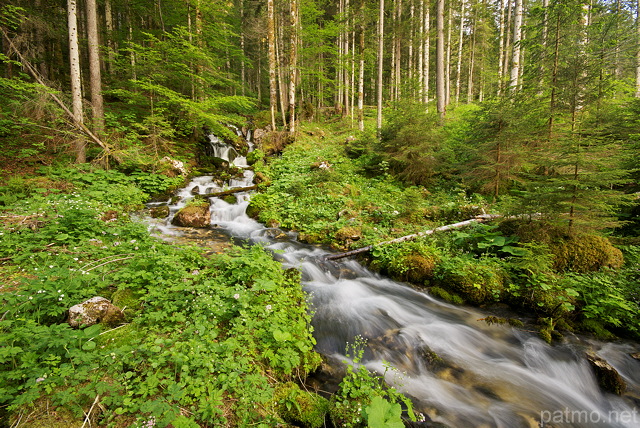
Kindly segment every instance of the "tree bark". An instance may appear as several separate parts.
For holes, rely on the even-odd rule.
[[[113,39],[114,33],[113,15],[112,10],[112,5],[111,0],[105,0],[105,24],[106,28],[107,60],[107,65],[106,69],[108,74],[112,74],[115,59],[115,55],[116,45]]]
[[[636,68],[635,72],[636,76],[636,89],[635,96],[640,99],[640,0],[638,0],[636,7],[636,41],[637,45],[636,60]]]
[[[358,127],[360,131],[364,131],[364,79],[365,57],[365,25],[364,21],[365,17],[364,12],[364,0],[361,0],[360,6],[359,23],[359,51],[360,49],[358,84]]]
[[[384,48],[384,0],[379,0],[378,36],[378,70],[377,93],[377,128],[379,133],[382,126],[383,78],[383,65],[384,56],[383,58]]]
[[[98,30],[97,9],[96,0],[86,0],[87,30],[88,47],[90,82],[91,99],[92,107],[93,129],[95,133],[99,135],[103,133],[104,129],[104,109],[102,91],[102,86]]]
[[[72,104],[72,110],[74,121],[78,123],[83,123],[81,84],[80,65],[78,35],[77,8],[76,0],[67,0],[68,35],[69,43],[69,55],[71,84]],[[76,163],[86,163],[86,149],[84,139],[80,139],[75,143]]]
[[[437,0],[436,5],[437,12],[436,21],[436,28],[437,32],[436,41],[436,87],[437,111],[442,119],[444,118],[446,113],[445,76],[445,63],[444,28],[444,0]]]
[[[486,214],[464,221],[439,227],[422,232],[405,236],[373,245],[363,247],[342,253],[331,255],[324,258],[327,260],[335,260],[367,252],[377,246],[399,243],[413,240],[421,237],[430,235],[436,232],[445,231],[466,227],[472,224],[486,221],[501,217],[503,216]]]
[[[460,92],[461,78],[462,56],[463,40],[464,34],[465,12],[466,0],[462,0],[461,4],[460,15],[460,24],[458,42],[457,64],[456,71],[455,99],[456,104],[459,103]]]
[[[275,23],[274,0],[267,0],[268,17],[267,20],[267,35],[269,66],[268,64],[269,72],[270,102],[271,123],[272,131],[276,130],[277,97],[276,76],[276,66],[275,43]]]
[[[510,89],[515,92],[519,87],[520,67],[520,58],[522,35],[523,4],[523,0],[516,0],[514,12],[513,41],[512,61],[510,78]]]
[[[290,74],[289,89],[289,130],[291,134],[295,133],[296,129],[295,122],[296,124],[295,114],[296,92],[297,70],[298,55],[297,51],[298,43],[298,29],[299,25],[298,10],[298,0],[291,0],[290,6],[291,24],[290,56],[289,65]]]
[[[423,77],[423,103],[426,104],[429,102],[430,76],[430,51],[431,47],[430,42],[430,4],[429,0],[424,0],[426,1],[425,10],[424,25],[425,29],[424,50],[423,71],[422,69]]]

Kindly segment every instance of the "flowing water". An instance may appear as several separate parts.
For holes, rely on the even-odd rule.
[[[629,355],[640,350],[636,343],[603,343],[576,338],[563,344],[551,346],[539,339],[535,333],[498,325],[490,326],[479,320],[487,315],[478,310],[446,304],[412,288],[369,271],[354,261],[329,262],[323,258],[330,253],[322,249],[297,242],[294,234],[264,226],[244,214],[250,198],[248,193],[238,193],[235,205],[212,197],[211,214],[212,233],[224,233],[234,239],[265,246],[286,266],[300,269],[313,313],[313,325],[318,351],[332,361],[346,361],[345,350],[359,335],[368,341],[363,363],[370,369],[384,374],[387,381],[412,398],[417,409],[433,421],[452,427],[640,427],[640,418],[635,403],[640,394],[640,363]],[[165,238],[171,239],[188,233],[188,229],[170,226],[170,219],[196,193],[204,194],[232,187],[246,187],[252,184],[253,172],[245,168],[244,177],[227,184],[217,183],[209,176],[197,177],[178,193],[179,200],[170,206],[170,218],[153,223],[154,229]],[[602,392],[584,356],[586,349],[594,352],[615,367],[628,384],[628,393],[622,397]],[[246,167],[246,159],[212,138],[212,145],[221,157],[227,156],[237,166]]]

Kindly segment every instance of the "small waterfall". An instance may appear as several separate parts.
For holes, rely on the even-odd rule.
[[[523,428],[544,426],[563,427],[640,427],[640,416],[629,396],[640,397],[640,363],[629,355],[639,350],[638,344],[585,341],[550,346],[531,333],[504,326],[490,326],[478,320],[487,316],[479,310],[449,305],[402,284],[373,273],[354,261],[330,262],[323,259],[328,253],[322,249],[297,242],[294,234],[264,226],[245,215],[251,194],[237,192],[235,204],[212,197],[211,224],[232,237],[266,246],[285,266],[301,269],[304,286],[309,295],[317,350],[332,360],[346,361],[345,349],[358,335],[368,340],[363,362],[369,369],[384,373],[388,365],[395,369],[385,373],[387,381],[412,398],[418,410],[434,421],[453,427],[486,427]],[[610,362],[627,382],[630,393],[623,398],[601,391],[584,356],[585,349],[590,349]],[[233,180],[227,185],[216,183],[210,176],[198,177],[178,193],[181,202],[170,206],[172,213],[193,194],[251,185],[254,173],[247,168],[242,178]],[[236,166],[245,166],[247,160],[220,146],[219,155],[231,155]],[[181,232],[165,222],[162,232],[171,235]]]

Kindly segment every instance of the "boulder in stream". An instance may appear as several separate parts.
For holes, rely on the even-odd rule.
[[[604,359],[592,353],[587,352],[586,357],[593,370],[599,385],[603,390],[614,394],[621,395],[626,391],[627,384],[615,368]]]
[[[189,227],[204,228],[210,226],[210,218],[211,216],[208,202],[207,204],[197,205],[190,205],[185,207],[178,211],[172,221],[172,224],[181,227]]]
[[[170,209],[167,205],[163,205],[161,206],[153,207],[149,209],[149,215],[153,218],[164,218],[168,217],[170,213]]]
[[[122,310],[113,304],[107,299],[103,297],[97,296],[71,307],[68,312],[68,322],[70,326],[76,328],[82,326],[90,326],[98,323],[102,323],[111,326],[115,326],[124,322],[124,314]]]

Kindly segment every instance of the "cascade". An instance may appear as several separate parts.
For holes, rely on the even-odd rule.
[[[286,266],[301,270],[304,289],[309,294],[309,304],[314,314],[312,323],[318,351],[331,361],[346,361],[345,349],[358,335],[368,340],[363,361],[367,368],[385,374],[386,381],[413,399],[416,409],[432,420],[453,427],[640,427],[640,416],[629,396],[640,397],[640,363],[629,355],[639,350],[636,343],[603,343],[593,340],[575,338],[563,344],[551,346],[539,339],[535,333],[523,331],[508,326],[488,325],[478,320],[487,316],[478,309],[450,305],[368,270],[353,260],[335,262],[325,260],[326,250],[297,242],[293,233],[266,227],[247,216],[245,212],[251,194],[237,193],[237,203],[231,204],[217,198],[211,198],[211,227],[222,230],[231,238],[265,246]],[[629,394],[621,397],[601,391],[584,355],[587,349],[606,359],[627,382]],[[192,196],[221,190],[226,186],[209,176],[195,178],[178,193],[179,201],[169,207],[172,216]],[[246,159],[222,147],[213,135],[211,140],[220,156],[241,167],[246,167]],[[161,235],[172,237],[181,233],[180,228],[171,226],[170,219],[154,225]],[[246,168],[243,177],[230,182],[226,187],[245,187],[252,184],[253,172]]]

